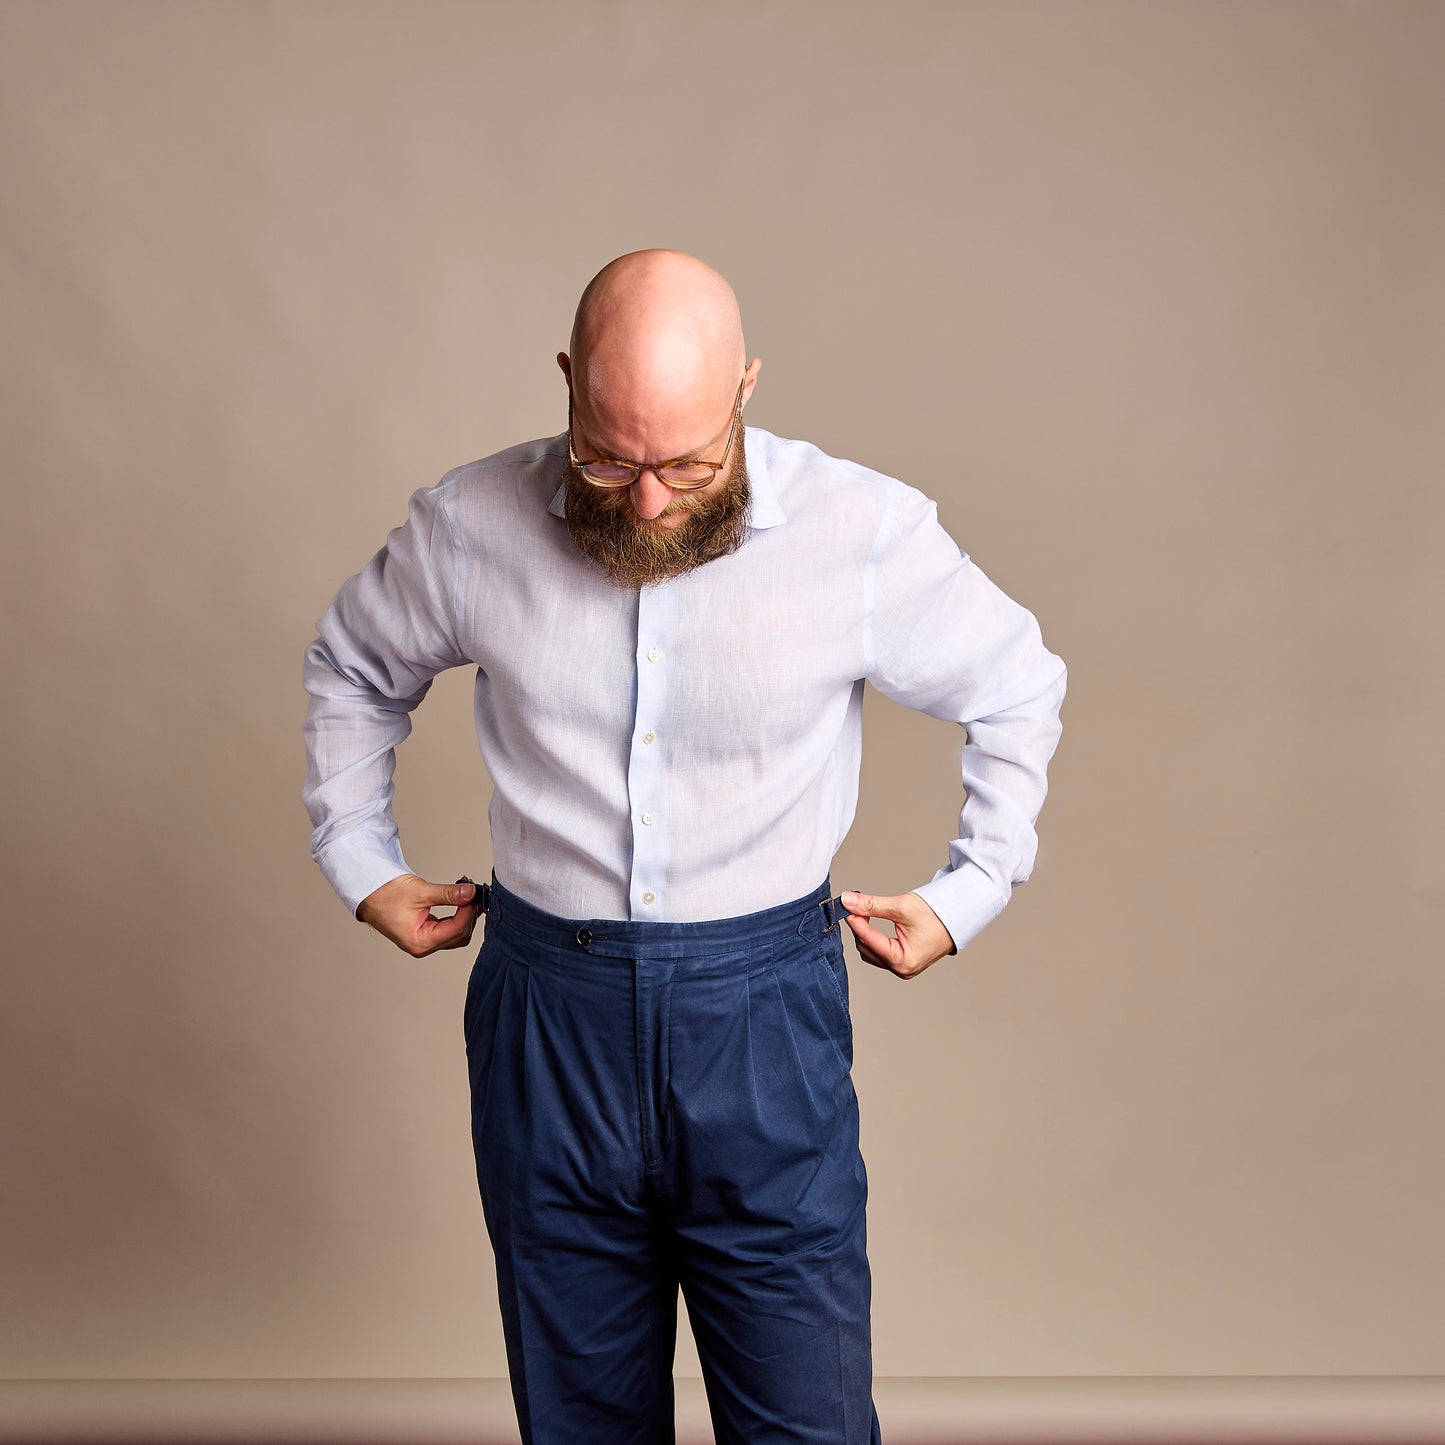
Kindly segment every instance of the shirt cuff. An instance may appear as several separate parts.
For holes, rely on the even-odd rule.
[[[394,878],[412,873],[403,856],[398,837],[395,833],[385,836],[363,829],[340,836],[314,856],[324,875],[354,918],[359,904],[374,891]]]
[[[1012,895],[1001,895],[995,883],[983,869],[968,861],[959,868],[941,870],[930,882],[912,890],[928,904],[949,932],[959,953],[1002,912]]]

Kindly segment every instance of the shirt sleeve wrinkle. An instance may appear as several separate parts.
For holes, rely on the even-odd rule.
[[[466,661],[457,642],[454,616],[456,557],[444,504],[445,486],[418,489],[410,499],[408,521],[393,530],[364,570],[344,583],[317,629],[355,685],[390,698],[420,701],[435,674]]]
[[[407,872],[391,811],[394,750],[411,732],[410,712],[423,700],[438,672],[467,662],[457,641],[455,606],[458,557],[447,509],[447,479],[435,486],[417,489],[410,498],[408,516],[362,570],[342,585],[320,622],[303,660],[303,684],[310,697],[304,729],[308,770],[302,797],[313,825],[312,854],[337,893],[353,912],[362,898],[391,878]]]
[[[1047,767],[1061,735],[1059,715],[1068,676],[1062,660],[1045,647],[1036,618],[997,586],[938,523],[935,504],[910,489],[893,536],[884,550],[876,583],[873,683],[881,692],[913,708],[960,725],[966,731],[960,772],[967,795],[959,816],[959,836],[949,843],[949,863],[916,892],[938,913],[960,950],[1002,911],[1016,885],[1029,879],[1037,853],[1036,823],[1047,789]]]

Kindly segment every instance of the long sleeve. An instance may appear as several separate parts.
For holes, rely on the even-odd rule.
[[[905,488],[884,523],[876,546],[870,631],[869,681],[889,697],[966,729],[960,774],[968,794],[959,816],[959,836],[948,844],[949,863],[917,891],[947,927],[959,952],[1004,910],[1014,886],[1030,878],[1039,844],[1034,826],[1047,793],[1047,767],[1062,734],[1059,716],[1068,674],[1062,660],[1044,647],[1036,618],[989,579],[938,523],[936,505],[913,488]]]
[[[345,581],[317,626],[318,637],[304,651],[303,684],[310,697],[304,728],[308,770],[301,797],[313,825],[311,852],[330,884],[352,913],[364,898],[390,879],[408,872],[392,813],[394,750],[411,732],[410,712],[419,705],[439,671],[466,663],[456,638],[456,594],[460,573],[450,516],[448,484],[446,480],[411,494],[408,516],[360,573]]]

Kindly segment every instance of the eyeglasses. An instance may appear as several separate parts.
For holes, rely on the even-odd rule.
[[[739,387],[733,410],[733,422],[722,460],[715,463],[692,459],[679,459],[653,464],[606,458],[582,461],[577,458],[572,441],[572,402],[569,394],[569,455],[572,463],[586,480],[596,486],[608,489],[619,489],[632,485],[644,470],[652,470],[667,487],[681,491],[698,489],[712,482],[718,471],[726,463],[740,410],[742,389],[746,382],[746,372]]]

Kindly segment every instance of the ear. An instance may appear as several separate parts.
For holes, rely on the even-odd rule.
[[[556,360],[567,382],[570,389],[572,379],[570,365],[570,360],[565,352],[558,352]]]
[[[745,407],[752,393],[761,370],[762,363],[761,358],[754,358],[748,367],[746,373],[747,380],[742,392],[741,406]]]

